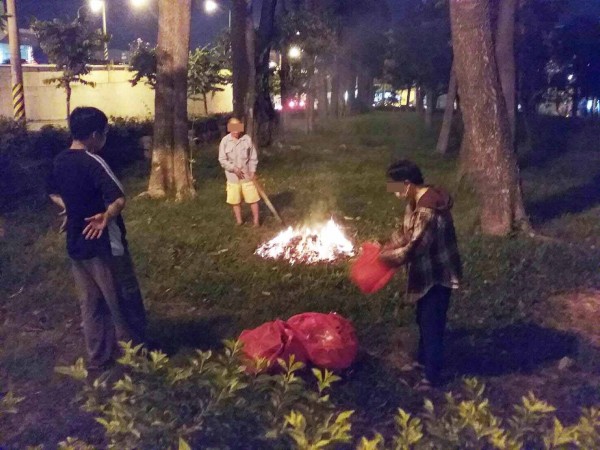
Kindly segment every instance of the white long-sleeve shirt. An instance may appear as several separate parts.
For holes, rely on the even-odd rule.
[[[258,165],[258,156],[257,151],[251,139],[248,135],[244,135],[237,140],[229,133],[221,141],[219,148],[219,162],[225,171],[227,181],[233,183],[238,183],[240,180],[234,172],[234,169],[241,169],[244,175],[245,179],[249,179],[251,173],[255,173]]]

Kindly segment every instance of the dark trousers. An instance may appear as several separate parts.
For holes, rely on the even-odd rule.
[[[72,269],[78,293],[81,308],[83,329],[89,360],[89,367],[101,367],[112,360],[117,349],[117,340],[126,341],[131,341],[135,344],[143,343],[145,339],[146,317],[142,298],[130,254],[104,258],[98,257],[87,260],[72,260]]]
[[[443,365],[443,341],[447,318],[447,312],[449,305],[451,293],[451,289],[440,285],[434,285],[422,298],[418,300],[416,314],[420,332],[420,336],[418,352],[418,360],[425,368],[425,377],[433,384],[439,384],[441,372]]]

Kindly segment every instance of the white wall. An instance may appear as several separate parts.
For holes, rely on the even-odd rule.
[[[110,68],[95,66],[92,71],[85,79],[97,83],[95,88],[74,84],[71,102],[73,108],[80,106],[93,106],[102,110],[109,116],[129,117],[142,119],[154,117],[154,91],[142,83],[133,88],[128,80],[133,76],[126,67],[118,66]],[[27,119],[35,125],[52,124],[65,124],[66,112],[66,99],[64,90],[57,89],[55,85],[44,85],[44,80],[60,75],[52,66],[42,65],[24,65],[25,98]],[[12,108],[10,66],[0,64],[0,116],[13,117]],[[216,113],[225,113],[232,110],[232,86],[226,86],[225,90],[208,99],[209,114]],[[191,115],[204,115],[204,106],[202,101],[190,101],[188,107]]]

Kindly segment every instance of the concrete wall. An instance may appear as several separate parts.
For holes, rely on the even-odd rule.
[[[108,68],[97,65],[85,79],[97,83],[95,88],[74,84],[71,102],[73,108],[80,106],[93,106],[101,109],[109,116],[129,117],[142,119],[154,116],[154,91],[142,83],[133,88],[129,82],[132,75],[126,67],[118,66]],[[44,85],[44,80],[60,75],[54,71],[52,66],[40,65],[24,65],[24,82],[27,119],[35,125],[51,124],[64,125],[66,116],[66,99],[64,90],[58,89],[53,85]],[[0,65],[0,116],[12,117],[10,66]],[[209,114],[228,112],[232,110],[232,86],[226,86],[224,92],[216,93],[214,97],[208,99]],[[204,106],[202,101],[190,101],[188,106],[190,115],[204,115]]]

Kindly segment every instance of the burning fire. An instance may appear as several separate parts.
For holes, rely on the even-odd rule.
[[[290,227],[259,247],[254,253],[264,258],[275,259],[285,259],[291,264],[300,263],[311,264],[319,262],[331,262],[341,257],[349,257],[354,255],[354,246],[345,236],[340,226],[331,219],[326,224],[313,228],[304,227],[299,229],[294,229]]]

